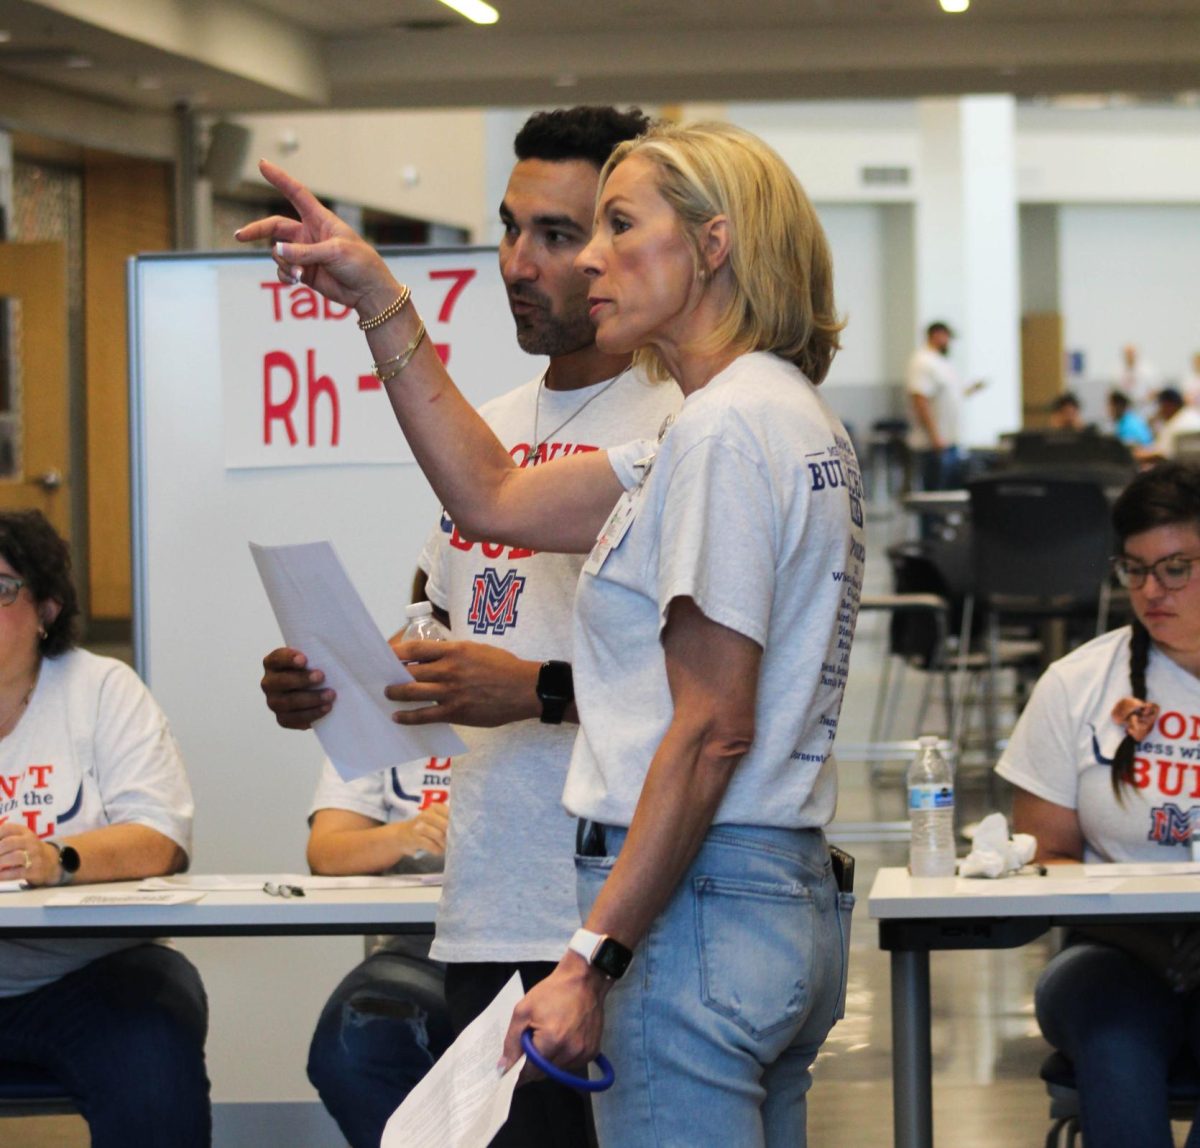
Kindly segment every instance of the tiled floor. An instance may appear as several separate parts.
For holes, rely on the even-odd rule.
[[[1048,954],[1046,941],[1013,951],[936,953],[932,959],[933,1009],[934,1109],[938,1143],[963,1148],[1035,1148],[1043,1143],[1048,1126],[1048,1100],[1036,1072],[1047,1051],[1032,1015],[1031,989]],[[891,1144],[890,974],[887,955],[877,949],[877,930],[867,916],[865,900],[877,867],[905,864],[904,843],[859,841],[847,847],[858,857],[857,887],[861,899],[855,917],[847,1016],[835,1029],[816,1063],[809,1109],[809,1141],[813,1148],[880,1148]],[[863,620],[853,656],[850,681],[839,742],[866,742],[885,631],[881,617]],[[904,817],[900,777],[871,785],[865,766],[843,763],[839,822],[890,821]],[[0,1143],[9,1148],[86,1148],[88,1139],[79,1120],[47,1119],[0,1122]],[[903,527],[898,521],[870,522],[868,588],[886,589],[887,571],[881,553],[890,533]],[[968,821],[986,812],[988,799],[977,778],[964,778],[960,788],[961,812]],[[898,712],[914,713],[908,697]],[[917,731],[897,729],[897,735],[910,736]],[[1180,1143],[1185,1129],[1176,1126]]]

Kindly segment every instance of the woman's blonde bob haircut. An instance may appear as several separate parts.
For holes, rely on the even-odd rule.
[[[705,352],[727,346],[739,353],[768,350],[794,363],[814,385],[826,378],[844,323],[837,317],[833,294],[832,260],[824,232],[804,189],[777,153],[756,137],[725,123],[701,123],[690,125],[657,125],[644,135],[618,145],[601,172],[601,190],[615,166],[635,155],[648,161],[656,168],[659,191],[678,217],[694,251],[698,275],[706,274],[699,245],[699,228],[719,214],[728,219],[733,292],[729,306],[705,340]],[[654,379],[667,378],[668,371],[653,348],[642,348],[634,357]]]

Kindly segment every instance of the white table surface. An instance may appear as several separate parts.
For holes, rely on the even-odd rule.
[[[198,936],[429,931],[442,890],[436,886],[423,886],[349,890],[307,891],[305,896],[284,898],[260,892],[206,892],[200,901],[176,905],[46,907],[46,902],[61,892],[133,892],[139,887],[137,881],[36,889],[0,894],[0,939],[7,935],[121,935]]]
[[[952,878],[913,878],[904,867],[879,869],[868,900],[869,917],[880,920],[923,920],[941,918],[1035,916],[1078,917],[1117,915],[1200,914],[1200,874],[1150,877],[1096,878],[1083,877],[1083,865],[1049,865],[1047,877],[1020,875],[996,880]]]

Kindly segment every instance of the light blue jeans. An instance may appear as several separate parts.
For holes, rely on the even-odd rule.
[[[712,829],[674,895],[636,951],[632,965],[606,998],[603,1048],[615,1067],[615,1087],[592,1098],[601,1148],[803,1148],[806,1142],[806,1094],[811,1084],[810,1065],[843,1006],[852,896],[837,893],[822,832],[721,825]],[[625,829],[605,828],[605,856],[576,858],[579,907],[585,919],[624,842]]]

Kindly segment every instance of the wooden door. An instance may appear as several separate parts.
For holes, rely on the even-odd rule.
[[[6,327],[1,343],[8,362],[0,366],[0,509],[41,509],[66,539],[70,533],[70,488],[68,404],[68,338],[65,246],[57,242],[0,243],[0,299],[14,304],[0,308],[0,320]]]

